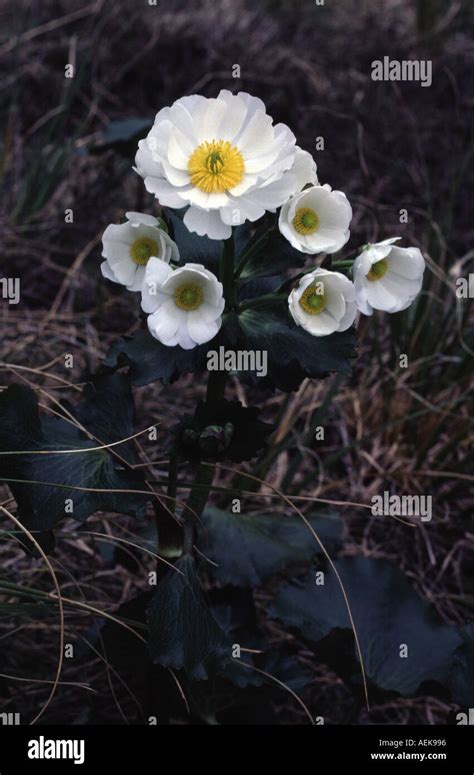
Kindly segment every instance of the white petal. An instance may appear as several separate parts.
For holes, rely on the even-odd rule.
[[[256,111],[244,127],[236,140],[237,146],[242,153],[244,157],[246,164],[251,160],[263,155],[266,156],[272,156],[276,160],[278,153],[278,147],[275,141],[274,129],[272,125],[272,119],[264,112]]]
[[[348,329],[354,322],[357,312],[357,306],[355,302],[348,302],[346,306],[346,310],[345,314],[339,323],[338,331],[342,332]]]
[[[155,227],[158,225],[158,221],[156,217],[147,214],[136,212],[130,211],[125,214],[127,219],[134,224],[143,224],[151,227]]]
[[[182,196],[186,201],[203,209],[217,209],[228,204],[229,198],[227,194],[223,192],[215,193],[207,193],[197,188],[191,188]]]
[[[313,185],[316,185],[318,181],[316,164],[312,156],[307,152],[297,147],[293,164],[290,171],[296,176],[296,190],[300,191],[309,183]]]
[[[138,150],[135,159],[136,168],[140,175],[145,178],[146,176],[160,177],[162,173],[162,168],[160,164],[154,160],[146,140],[141,140],[138,145]]]
[[[416,248],[405,248],[393,247],[389,256],[389,266],[391,271],[401,276],[410,280],[417,280],[422,276],[425,269],[425,262],[422,254],[420,250]]]
[[[206,320],[200,313],[199,309],[195,311],[187,314],[187,326],[190,337],[198,344],[202,344],[211,340],[216,335],[220,328],[222,322],[220,318],[212,321]]]
[[[247,220],[254,222],[264,215],[266,209],[261,205],[256,203],[244,196],[237,197],[229,196],[230,201],[229,206],[220,209],[220,214],[223,222],[229,226],[241,224]]]
[[[390,292],[384,285],[383,280],[371,281],[373,282],[368,281],[367,288],[367,299],[369,304],[375,309],[390,311],[398,305],[398,299],[396,294]]]
[[[188,173],[187,169],[179,169],[171,165],[167,160],[163,159],[162,163],[165,175],[168,181],[175,187],[180,188],[184,187],[191,186],[189,173]]]
[[[163,302],[163,285],[168,276],[173,273],[173,269],[166,263],[155,257],[151,257],[147,263],[146,267],[145,276],[142,287],[142,295],[141,306],[144,311],[148,313],[154,312]]]
[[[184,198],[187,191],[191,190],[191,186],[187,186],[182,188],[177,189],[163,177],[146,177],[144,180],[147,191],[154,194],[159,200],[161,204],[173,208],[179,209],[185,206],[186,202]]]
[[[196,347],[197,343],[191,338],[188,332],[187,323],[187,313],[183,317],[182,322],[178,330],[176,337],[176,343],[181,347],[186,350],[192,349]]]
[[[128,243],[108,240],[104,243],[102,253],[103,257],[107,259],[111,266],[119,262],[126,260],[131,261],[131,257],[130,248],[131,242]]]
[[[245,198],[250,201],[260,205],[272,211],[276,209],[286,202],[295,186],[295,178],[289,172],[288,174],[273,182],[265,185],[260,188],[256,187],[248,191]]]
[[[126,286],[130,285],[133,281],[136,269],[136,264],[129,258],[115,262],[111,268],[114,277],[117,282]]]
[[[125,223],[121,224],[110,224],[105,230],[102,238],[103,242],[120,242],[130,244],[135,238],[135,234],[130,223]]]
[[[145,276],[145,266],[137,266],[135,271],[135,275],[132,283],[127,286],[128,291],[140,292],[142,289]]]
[[[408,280],[389,271],[380,282],[383,282],[385,288],[391,293],[397,296],[399,304],[405,304],[407,299],[415,297],[420,292],[422,283],[422,277],[415,280]]]
[[[245,92],[240,92],[236,95],[234,95],[228,90],[221,90],[217,98],[225,101],[229,107],[230,107],[236,96],[237,96],[244,105],[246,109],[246,114],[248,121],[256,111],[261,111],[266,112],[266,107],[263,101],[259,98],[257,98]]]
[[[107,261],[105,261],[101,263],[100,267],[103,277],[113,282],[117,283],[119,282]]]
[[[330,283],[328,281],[325,285],[326,309],[335,319],[338,323],[344,317],[346,310],[346,303],[342,293],[332,288]]]
[[[171,340],[175,339],[177,333],[185,313],[176,306],[173,299],[169,298],[161,305],[158,311],[148,317],[147,321],[149,329],[153,336],[166,345]]]
[[[147,147],[151,154],[153,160],[160,161],[166,156],[170,138],[173,128],[173,123],[169,120],[163,120],[153,126],[146,139]]]
[[[216,305],[208,301],[204,302],[199,309],[200,313],[207,322],[211,322],[219,318],[222,313],[224,309],[225,303],[223,297],[220,297]]]
[[[217,210],[211,211],[206,211],[192,205],[186,212],[184,216],[184,223],[188,230],[202,236],[206,235],[211,239],[218,239],[216,240],[226,239],[232,235],[232,228],[228,225],[224,224]]]
[[[195,149],[186,136],[176,127],[174,127],[169,140],[167,158],[169,164],[178,169],[187,171],[189,159]]]
[[[193,112],[193,121],[198,144],[215,139],[219,139],[218,131],[226,113],[230,108],[224,101],[214,98],[210,98],[199,104]]]
[[[306,315],[304,328],[310,333],[315,336],[326,336],[338,330],[339,321],[326,309],[316,315]]]

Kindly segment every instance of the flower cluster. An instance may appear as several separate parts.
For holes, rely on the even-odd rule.
[[[307,255],[334,254],[349,241],[352,210],[346,194],[318,181],[315,163],[310,154],[297,147],[295,137],[287,125],[274,123],[261,100],[244,93],[233,94],[223,89],[215,100],[192,94],[159,111],[147,137],[139,142],[135,168],[149,191],[167,208],[186,209],[183,222],[188,231],[215,240],[231,240],[234,227],[261,219],[267,212],[278,213],[278,226],[281,234],[295,250]],[[125,224],[108,226],[103,236],[103,276],[130,289],[141,292],[141,303],[151,334],[164,345],[190,349],[214,339],[220,328],[226,304],[223,286],[215,274],[200,263],[181,263],[179,248],[169,235],[165,223],[152,216],[128,211]],[[399,238],[393,238],[364,246],[349,271],[353,279],[340,272],[313,266],[298,276],[288,298],[289,319],[313,336],[325,336],[348,329],[354,322],[358,311],[370,316],[374,309],[396,312],[408,307],[421,290],[425,262],[419,248],[403,248],[395,245]]]

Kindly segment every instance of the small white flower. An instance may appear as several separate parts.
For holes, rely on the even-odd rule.
[[[150,257],[154,256],[167,263],[179,261],[179,252],[177,246],[167,233],[159,225],[158,219],[150,215],[134,212],[126,212],[127,221],[121,225],[112,224],[107,227],[102,237],[103,247],[102,255],[107,259],[101,265],[102,276],[112,281],[126,286],[129,291],[141,291],[147,263]]]
[[[392,313],[407,309],[421,290],[425,263],[424,259],[419,249],[415,247],[402,248],[393,244],[401,238],[395,237],[367,246],[355,260],[353,267],[353,275],[356,292],[356,299],[359,310],[366,315],[371,315],[374,309],[382,310]]]
[[[223,287],[214,274],[199,264],[189,263],[175,270],[165,263],[152,257],[147,264],[142,293],[142,309],[149,314],[147,322],[151,334],[163,344],[167,346],[178,345],[184,349],[188,350],[213,339],[221,327],[222,321],[221,315],[224,309]]]
[[[344,331],[350,327],[354,321],[357,311],[354,286],[347,277],[340,273],[318,268],[302,277],[298,286],[291,291],[288,299],[289,311],[296,324],[302,327],[313,336],[325,336],[338,331]]]
[[[298,193],[285,203],[280,212],[279,223],[280,232],[286,237],[293,247],[302,252],[310,254],[314,254],[322,252],[333,253],[339,250],[348,240],[350,235],[349,227],[352,216],[352,209],[344,193],[339,191],[332,191],[330,185],[326,184],[322,186],[313,186]]]
[[[243,92],[236,95],[222,89],[217,98],[210,99],[197,94],[179,99],[170,107],[163,108],[156,116],[154,125],[146,138],[140,141],[135,161],[137,172],[143,177],[147,190],[155,195],[163,205],[173,208],[180,208],[190,205],[184,217],[184,223],[190,231],[216,239],[230,238],[232,226],[259,219],[267,211],[273,212],[298,190],[299,179],[309,178],[302,183],[311,182],[314,172],[307,157],[299,157],[294,174],[292,170],[297,154],[294,135],[285,124],[274,124],[261,100]]]

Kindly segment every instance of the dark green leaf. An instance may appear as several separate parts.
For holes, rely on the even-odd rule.
[[[474,704],[474,622],[472,622],[460,630],[462,641],[461,645],[456,653],[454,662],[450,678],[450,685],[453,700],[466,708],[471,708]]]
[[[270,216],[261,222],[255,233],[242,247],[240,252],[237,256],[236,265],[238,266],[239,261],[247,252],[250,256],[244,267],[241,276],[242,280],[259,277],[267,277],[284,273],[288,270],[296,270],[304,265],[306,256],[293,248],[290,244],[279,232],[275,216]]]
[[[144,513],[146,496],[122,491],[143,489],[143,474],[124,469],[120,461],[106,449],[90,449],[132,435],[133,408],[131,391],[121,383],[126,379],[121,374],[103,378],[86,390],[83,404],[73,411],[100,441],[91,440],[70,421],[39,414],[36,395],[28,387],[12,385],[0,395],[0,452],[28,452],[36,454],[0,454],[0,478],[7,481],[17,502],[20,519],[31,529],[45,531],[50,529],[62,518],[69,515],[80,522],[99,509],[138,516]],[[70,514],[65,509],[67,500],[72,500],[73,510]],[[131,450],[126,448],[124,457],[130,458]],[[113,448],[120,456],[121,444]],[[111,401],[117,391],[117,404]]]
[[[178,346],[168,347],[162,344],[157,340],[146,330],[138,330],[130,337],[124,337],[113,344],[105,360],[105,366],[114,369],[126,366],[130,367],[130,375],[135,385],[142,386],[158,380],[166,384],[176,381],[183,373],[200,370],[206,368],[206,354],[211,344],[202,345],[190,350],[185,350]]]
[[[211,573],[218,581],[243,586],[258,586],[264,583],[268,577],[294,564],[308,561],[321,551],[319,545],[307,527],[296,514],[289,517],[279,515],[235,514],[209,506],[202,516],[205,532],[201,533],[198,545],[200,549],[217,567],[212,566]],[[308,520],[331,554],[341,542],[342,524],[338,517],[331,515],[325,517],[309,517]]]
[[[175,565],[176,570],[170,570],[160,582],[147,610],[149,630],[149,646],[152,659],[163,666],[184,670],[191,679],[198,680],[206,679],[220,668],[230,655],[230,646],[224,633],[220,628],[205,600],[199,584],[192,558],[184,555]]]
[[[455,650],[461,644],[457,629],[442,623],[428,604],[420,598],[397,568],[386,561],[358,557],[338,560],[336,565],[349,598],[363,656],[367,678],[381,689],[394,691],[406,696],[413,695],[424,681],[434,681],[443,684],[447,681]],[[336,629],[346,630],[351,628],[347,611],[340,588],[334,573],[327,570],[324,585],[316,585],[314,572],[281,588],[269,612],[272,617],[281,621],[286,627],[296,630],[307,640],[316,643]],[[400,646],[406,644],[408,651],[407,657],[400,656]]]
[[[180,254],[180,265],[187,263],[196,263],[201,264],[218,276],[219,273],[219,264],[222,252],[222,241],[208,238],[189,231],[183,222],[184,211],[174,211],[170,209],[164,209],[164,215],[169,226],[171,235],[178,246]]]
[[[251,372],[245,372],[244,380],[262,388],[278,388],[282,390],[296,390],[306,377],[324,377],[335,371],[349,375],[352,367],[350,362],[355,356],[355,335],[352,329],[322,337],[314,337],[290,321],[286,298],[275,301],[268,301],[243,311],[240,315],[227,315],[222,335],[227,347],[246,350],[266,350],[268,354],[268,374],[260,377]]]

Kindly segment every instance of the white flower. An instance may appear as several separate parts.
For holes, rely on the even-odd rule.
[[[147,262],[152,255],[167,263],[171,260],[175,262],[179,261],[179,252],[177,246],[169,236],[159,225],[159,221],[153,216],[135,212],[126,212],[127,222],[119,225],[112,224],[107,227],[102,237],[103,247],[102,255],[107,259],[101,265],[102,276],[112,281],[126,286],[129,291],[141,291]]]
[[[344,193],[339,191],[332,191],[330,185],[326,184],[322,186],[313,186],[298,193],[285,203],[280,212],[279,223],[280,232],[286,237],[293,247],[302,252],[312,254],[323,252],[333,253],[339,250],[348,240],[350,235],[349,227],[352,216],[352,209]]]
[[[298,286],[291,291],[288,299],[289,311],[296,324],[302,327],[314,336],[325,336],[338,331],[344,331],[350,327],[354,321],[357,311],[354,286],[347,277],[340,273],[318,268],[302,277]]]
[[[356,292],[356,299],[359,310],[366,315],[371,315],[374,309],[382,310],[392,313],[405,309],[410,305],[421,290],[425,261],[419,249],[415,247],[402,248],[393,244],[401,238],[396,237],[374,244],[368,245],[355,260],[353,267],[353,275]]]
[[[285,124],[274,124],[261,100],[243,92],[236,95],[223,89],[216,98],[211,99],[198,95],[184,97],[157,113],[154,125],[146,138],[140,141],[136,159],[136,170],[143,177],[147,190],[155,195],[164,206],[179,208],[190,205],[184,217],[184,223],[190,231],[216,239],[224,239],[230,236],[232,226],[259,219],[267,210],[274,211],[298,190],[299,181],[305,178],[310,182],[315,173],[306,157],[298,157],[295,172],[292,171],[297,151],[294,135]]]
[[[163,344],[167,346],[178,345],[184,349],[191,349],[212,339],[220,329],[222,321],[221,316],[224,309],[223,286],[212,273],[199,264],[189,263],[175,270],[165,263],[152,257],[148,262],[142,292],[142,309],[149,314],[147,322],[151,334]]]

